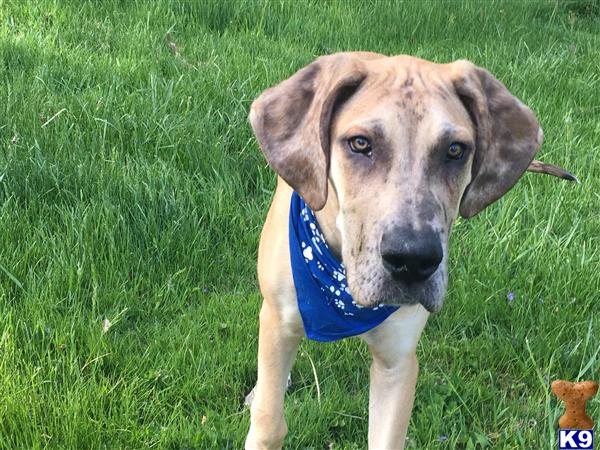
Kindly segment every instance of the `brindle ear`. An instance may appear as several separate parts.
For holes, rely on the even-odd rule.
[[[473,216],[502,196],[515,185],[518,180],[527,169],[541,145],[543,138],[543,133],[533,112],[510,93],[506,87],[486,70],[478,67],[467,61],[458,61],[452,64],[454,85],[458,95],[466,107],[476,127],[476,145],[472,169],[472,178],[463,195],[460,207],[460,214],[467,218]]]
[[[367,73],[364,60],[375,58],[376,54],[362,53],[340,53],[322,57],[300,70],[288,79],[262,93],[252,104],[249,119],[262,150],[269,164],[289,185],[301,195],[313,210],[319,210],[326,204],[330,153],[330,124],[334,110],[341,100],[347,99],[356,90],[366,77]]]

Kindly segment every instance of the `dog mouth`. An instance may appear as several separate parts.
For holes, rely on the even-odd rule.
[[[348,279],[349,288],[356,303],[363,307],[370,308],[376,308],[384,306],[391,306],[398,307],[419,304],[423,306],[429,313],[435,313],[440,311],[443,305],[444,296],[446,287],[446,277],[441,267],[430,278],[424,281],[416,283],[408,283],[399,281],[388,275],[374,275],[366,278],[372,280],[371,284],[355,288],[350,277]]]
[[[422,300],[418,302],[430,313],[435,313],[440,311],[443,305],[443,300],[441,301],[436,301],[429,299],[425,299],[427,300]]]
[[[372,303],[367,307],[372,308],[376,308],[386,306],[398,307],[405,306],[411,306],[416,304],[420,304],[422,306],[430,313],[435,313],[440,311],[443,305],[443,299],[438,300],[430,297],[422,297],[417,299],[399,300],[396,296],[396,298],[380,301]]]

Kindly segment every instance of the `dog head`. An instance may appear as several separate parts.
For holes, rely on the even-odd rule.
[[[448,241],[453,223],[459,213],[464,217],[471,217],[502,196],[515,184],[531,163],[542,142],[543,134],[533,113],[487,71],[467,61],[437,64],[407,56],[388,57],[372,53],[357,52],[336,54],[322,57],[279,84],[265,91],[251,106],[250,121],[267,161],[282,178],[301,195],[313,210],[321,210],[332,195],[338,205],[336,223],[341,239],[341,255],[347,270],[348,285],[355,301],[362,305],[421,303],[429,311],[440,310],[447,283]]]

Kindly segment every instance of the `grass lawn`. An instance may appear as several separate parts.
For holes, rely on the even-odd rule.
[[[235,0],[139,1],[0,0],[0,449],[82,448],[241,449],[250,418],[242,400],[255,382],[259,295],[255,273],[258,237],[275,182],[246,122],[250,102],[262,91],[326,52],[362,49],[392,54],[407,53],[442,63],[465,57],[490,70],[536,112],[547,136],[539,158],[565,167],[580,177],[580,186],[529,173],[508,195],[475,218],[457,222],[451,244],[450,287],[443,310],[431,318],[418,348],[421,370],[407,448],[416,449],[556,449],[556,422],[563,409],[548,389],[552,379],[600,379],[600,293],[600,5],[595,1],[482,2],[290,1]],[[369,354],[360,339],[330,344],[302,343],[286,405],[289,449],[361,449],[366,448]],[[587,407],[600,422],[600,394]],[[319,376],[320,399],[310,360]]]

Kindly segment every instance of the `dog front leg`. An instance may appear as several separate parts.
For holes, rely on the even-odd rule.
[[[427,311],[419,305],[403,306],[377,328],[363,336],[367,342],[373,358],[370,374],[369,425],[368,443],[370,449],[403,449],[413,405],[418,369],[418,363],[415,352],[417,343],[428,316]]]
[[[290,326],[290,323],[282,318],[279,312],[264,301],[260,314],[258,361],[258,374],[254,398],[251,405],[251,424],[245,445],[245,449],[281,449],[287,431],[287,427],[284,416],[284,397],[287,386],[287,380],[295,358],[300,339],[304,335],[298,325]]]
[[[368,440],[370,449],[403,449],[414,400],[415,387],[418,373],[418,362],[415,354],[402,356],[394,365],[389,366],[382,361],[375,358],[372,363],[370,373],[371,379],[369,405],[369,429]]]

